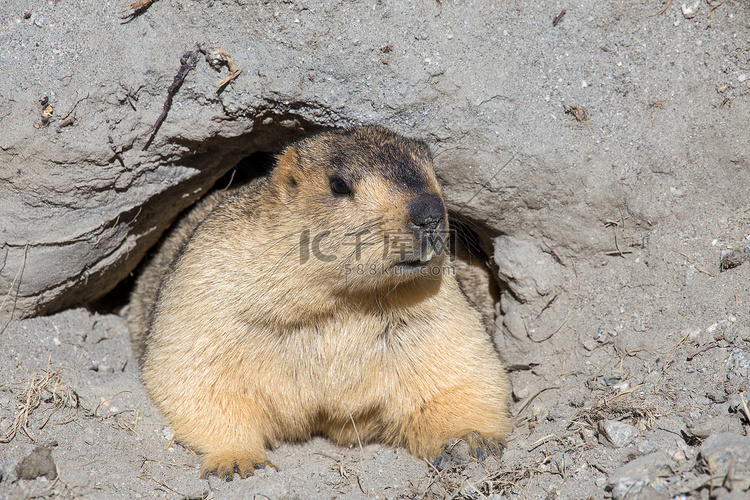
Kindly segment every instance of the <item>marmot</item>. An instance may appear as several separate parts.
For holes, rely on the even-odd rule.
[[[215,193],[198,205],[175,229],[141,275],[132,295],[129,322],[145,385],[179,440],[203,455],[201,474],[230,478],[236,469],[242,479],[269,463],[265,450],[283,441],[300,441],[321,433],[341,445],[373,441],[403,447],[417,457],[445,463],[445,445],[454,438],[467,438],[473,455],[501,454],[509,430],[509,385],[503,365],[475,310],[471,308],[446,264],[444,245],[448,229],[447,213],[427,145],[374,125],[316,133],[285,148],[269,177],[228,194]]]

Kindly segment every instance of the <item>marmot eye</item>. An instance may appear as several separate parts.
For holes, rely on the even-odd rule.
[[[342,179],[338,177],[332,177],[330,181],[331,189],[334,194],[343,196],[346,195],[351,195],[352,191],[348,184]]]

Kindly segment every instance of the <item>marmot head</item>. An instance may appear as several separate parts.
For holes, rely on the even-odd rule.
[[[315,272],[315,279],[330,281],[333,288],[346,293],[371,290],[421,278],[437,280],[445,257],[448,232],[448,220],[440,186],[435,177],[430,150],[424,142],[403,137],[382,127],[364,126],[350,129],[325,131],[305,138],[284,150],[272,175],[271,186],[274,202],[279,204],[277,212],[284,222],[279,224],[280,230],[292,230],[299,243],[300,271]]]

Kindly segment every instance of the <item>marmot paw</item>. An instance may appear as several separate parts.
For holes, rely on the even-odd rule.
[[[437,458],[432,462],[436,469],[441,470],[445,469],[452,461],[463,463],[470,461],[472,458],[481,461],[491,456],[501,458],[503,453],[504,447],[500,440],[496,438],[485,438],[478,431],[474,431],[460,438],[453,438],[446,443]]]
[[[215,474],[218,478],[232,481],[235,470],[239,475],[242,480],[254,475],[254,469],[264,469],[267,465],[279,471],[279,468],[265,458],[255,460],[246,455],[239,455],[233,452],[220,452],[216,453],[209,453],[204,457],[200,475],[204,478],[211,474]]]

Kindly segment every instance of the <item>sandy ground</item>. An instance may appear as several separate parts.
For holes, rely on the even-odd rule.
[[[568,8],[567,22],[613,30],[609,40],[579,42],[603,47],[590,59],[580,56],[562,64],[589,82],[544,77],[542,87],[553,98],[547,109],[542,94],[517,78],[511,86],[512,102],[490,96],[477,104],[491,109],[476,114],[477,124],[508,122],[504,141],[527,141],[532,156],[564,137],[560,154],[567,159],[585,153],[570,171],[523,167],[499,183],[511,184],[531,175],[547,176],[539,190],[562,201],[559,227],[548,218],[518,218],[535,239],[566,244],[564,249],[544,248],[561,269],[554,293],[520,309],[506,302],[493,339],[511,371],[516,426],[502,460],[458,465],[439,473],[402,450],[373,445],[343,450],[321,438],[304,443],[283,445],[268,455],[281,471],[261,470],[253,478],[228,482],[198,478],[199,457],[176,442],[142,386],[123,314],[127,302],[115,294],[91,309],[71,309],[55,315],[0,324],[0,498],[361,498],[747,498],[750,481],[750,414],[741,401],[750,394],[750,220],[747,137],[736,132],[747,129],[750,64],[747,47],[747,3],[729,0],[711,14],[725,33],[708,30],[706,2],[695,21],[687,21],[676,3],[663,18],[655,18],[660,2],[613,2],[625,18],[610,17],[604,5],[590,2],[591,20],[561,3],[541,2],[545,15]],[[565,115],[559,101],[567,86],[569,103],[587,102],[591,122],[577,122],[574,110]],[[589,165],[609,162],[618,191],[608,194],[605,180],[588,176]],[[553,188],[567,176],[576,176],[576,206]],[[618,68],[619,51],[629,54],[632,69],[615,69],[612,81],[601,68]],[[660,71],[685,78],[661,94]],[[621,151],[636,151],[632,163],[611,163],[610,158]],[[517,44],[519,52],[537,43],[550,47],[557,42],[540,38]],[[639,137],[628,136],[629,121],[644,123]],[[435,150],[442,152],[437,127],[429,136]],[[608,212],[591,214],[605,198],[611,201]],[[640,95],[637,111],[625,105],[634,93]],[[398,126],[421,128],[423,123],[408,118]],[[711,93],[695,94],[707,77]],[[586,98],[594,80],[608,81]],[[523,199],[528,212],[538,210],[535,200]],[[451,156],[437,154],[438,171]],[[656,122],[662,135],[652,137],[649,126]],[[523,33],[523,19],[507,28]],[[160,109],[162,96],[155,96],[151,108]],[[575,55],[577,40],[564,48]],[[586,156],[601,147],[601,157]],[[514,222],[507,213],[499,224]],[[456,196],[448,185],[446,197]]]

